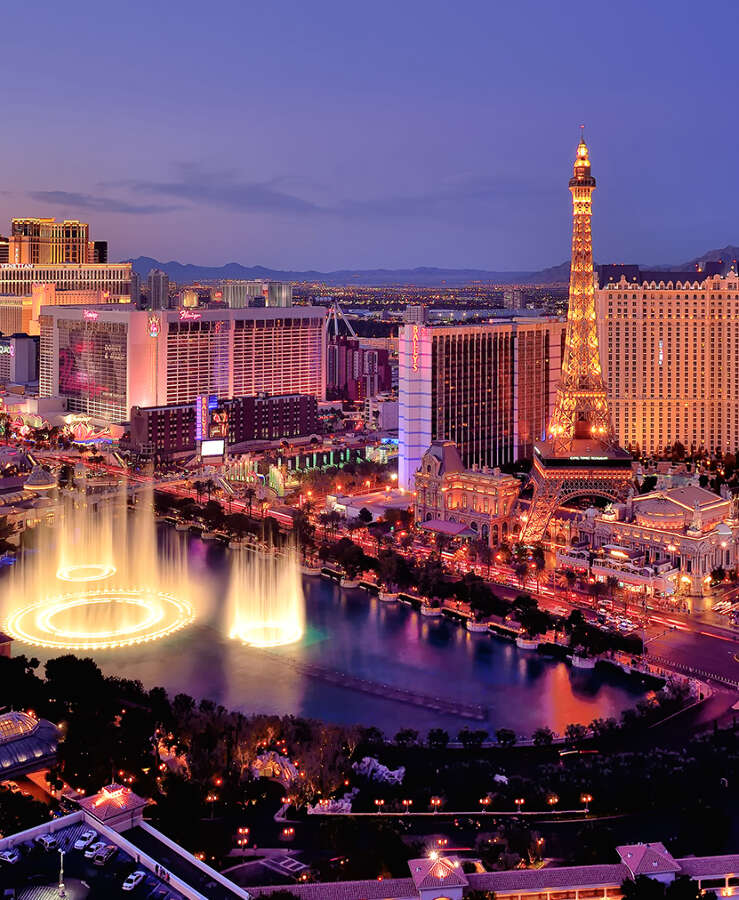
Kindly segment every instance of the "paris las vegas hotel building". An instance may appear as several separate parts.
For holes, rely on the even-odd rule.
[[[694,271],[647,271],[635,265],[608,265],[598,268],[597,309],[602,367],[609,390],[609,405],[619,444],[651,453],[659,452],[679,441],[687,448],[736,452],[739,447],[739,280],[736,262],[709,262]]]

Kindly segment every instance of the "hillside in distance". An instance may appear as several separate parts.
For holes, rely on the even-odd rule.
[[[566,283],[569,279],[569,260],[555,266],[533,271],[496,271],[477,269],[460,269],[429,267],[421,267],[410,269],[375,269],[357,270],[349,269],[326,272],[313,270],[301,271],[272,269],[261,266],[245,266],[234,261],[218,267],[201,266],[174,261],[164,262],[144,255],[130,261],[137,272],[144,278],[153,267],[163,270],[177,283],[210,282],[228,279],[239,280],[261,279],[324,284],[328,286],[351,285],[371,286],[414,285],[422,287],[471,285],[477,282],[488,284],[530,284],[545,285]],[[679,264],[652,264],[643,266],[649,269],[693,269],[700,262],[710,260],[733,260],[739,258],[739,246],[728,245],[723,248],[710,250],[687,262]]]
[[[493,271],[474,269],[453,269],[430,267],[421,267],[410,269],[341,270],[324,272],[314,270],[302,271],[272,269],[261,266],[246,266],[233,262],[217,267],[211,267],[186,264],[175,261],[163,262],[150,257],[143,256],[130,260],[134,268],[144,278],[153,267],[163,270],[177,283],[187,283],[233,279],[237,280],[262,279],[297,282],[320,283],[332,286],[355,284],[365,286],[414,285],[425,287],[443,285],[459,286],[472,284],[476,282],[500,284],[532,283],[545,284],[567,281],[569,277],[569,262],[538,272]]]

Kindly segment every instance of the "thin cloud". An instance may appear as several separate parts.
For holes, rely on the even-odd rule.
[[[127,201],[108,197],[99,197],[81,193],[62,191],[34,191],[27,193],[31,198],[39,202],[54,205],[77,208],[99,212],[107,212],[128,214],[145,215],[164,213],[175,211],[181,207],[175,205],[147,204],[132,203]]]
[[[262,213],[306,217],[329,217],[371,221],[392,218],[444,218],[464,221],[489,216],[493,207],[508,209],[513,204],[520,205],[522,193],[532,202],[553,191],[529,185],[524,192],[520,185],[511,185],[510,180],[501,176],[466,175],[449,179],[428,192],[400,195],[384,195],[362,199],[348,199],[320,202],[300,194],[326,193],[325,188],[299,176],[278,176],[263,182],[244,181],[234,172],[208,172],[193,164],[178,164],[176,177],[169,181],[140,181],[128,183],[129,189],[138,194],[166,197],[197,205],[203,204],[238,213]]]
[[[247,182],[239,180],[233,173],[207,173],[194,166],[180,166],[180,177],[171,181],[139,181],[131,184],[131,189],[138,194],[149,194],[173,198],[195,204],[205,204],[236,212],[264,212],[295,215],[318,215],[328,213],[329,209],[280,188],[288,182],[295,184],[299,179],[274,179],[264,182]]]

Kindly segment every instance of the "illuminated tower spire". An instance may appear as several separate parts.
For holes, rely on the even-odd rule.
[[[573,205],[573,225],[568,317],[562,375],[548,432],[557,443],[570,441],[574,438],[596,438],[610,443],[614,439],[608,408],[606,389],[602,375],[597,337],[591,230],[592,194],[597,182],[591,174],[588,148],[582,135],[576,151],[573,175],[569,182]]]
[[[588,148],[582,135],[576,151],[573,175],[569,182],[573,205],[572,254],[566,339],[562,369],[546,440],[535,443],[532,472],[533,494],[528,511],[522,512],[520,538],[525,544],[543,540],[550,517],[558,506],[578,496],[595,496],[621,502],[626,498],[633,480],[630,455],[616,444],[608,409],[607,394],[600,363],[596,319],[591,229],[591,201],[596,182],[591,174]]]

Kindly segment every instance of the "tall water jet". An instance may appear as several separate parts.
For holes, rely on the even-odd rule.
[[[102,497],[80,491],[65,496],[56,528],[41,530],[36,554],[24,554],[6,586],[2,606],[8,614],[5,629],[18,640],[48,648],[98,650],[137,644],[167,636],[190,623],[195,618],[185,553],[179,543],[166,542],[163,553],[158,550],[151,489],[143,491],[133,513],[129,513],[127,488],[124,483],[118,492]]]
[[[228,600],[228,607],[231,619],[230,637],[251,646],[265,648],[274,647],[299,641],[304,633],[305,622],[304,597],[297,553],[291,549],[283,553],[271,555],[246,552],[237,554],[232,564]]]

